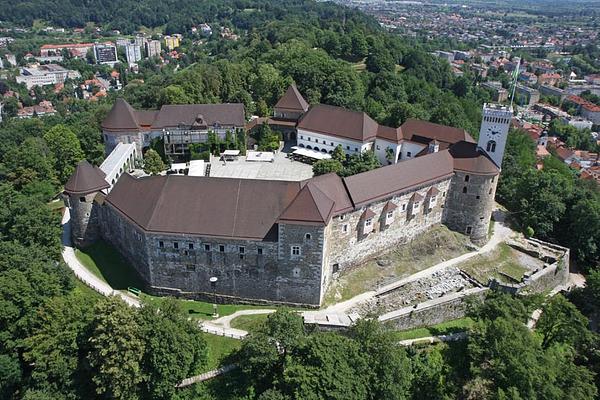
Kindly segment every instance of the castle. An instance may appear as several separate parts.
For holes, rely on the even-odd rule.
[[[340,143],[348,154],[372,149],[388,166],[344,178],[330,173],[300,182],[168,175],[135,178],[127,173],[144,140],[137,113],[151,113],[132,110],[122,99],[118,101],[108,117],[110,128],[104,132],[106,144],[125,138],[129,143],[118,142],[100,169],[82,161],[65,187],[72,216],[73,240],[82,247],[100,237],[112,244],[139,272],[152,292],[202,298],[212,296],[210,277],[218,277],[216,292],[221,301],[267,302],[311,306],[320,305],[329,284],[340,271],[408,240],[440,223],[467,235],[478,245],[486,242],[498,179],[512,113],[512,109],[497,105],[484,105],[482,124],[478,143],[466,131],[422,121],[410,120],[398,128],[382,127],[365,114],[320,104],[309,107],[293,86],[275,107],[274,116],[267,122],[286,130],[287,139],[295,139],[297,147],[327,153]],[[190,108],[185,130],[179,123],[182,136],[197,121],[196,109]],[[186,110],[169,111],[183,117]],[[119,119],[130,127],[118,126]]]

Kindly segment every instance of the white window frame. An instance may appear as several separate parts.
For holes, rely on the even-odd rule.
[[[290,248],[290,255],[293,257],[297,257],[301,256],[302,252],[301,250],[301,246],[297,245],[291,245]]]

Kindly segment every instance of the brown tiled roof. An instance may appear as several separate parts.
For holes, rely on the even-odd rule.
[[[374,138],[377,133],[379,125],[365,113],[348,110],[344,108],[333,106],[320,104],[311,106],[308,112],[303,116],[298,124],[298,128],[318,133],[355,140],[361,142]]]
[[[557,148],[556,149],[556,153],[558,157],[561,161],[564,161],[570,157],[572,157],[575,153],[571,150],[564,147],[559,147]]]
[[[369,208],[367,208],[362,214],[360,218],[361,220],[365,220],[374,217],[376,214]]]
[[[386,213],[395,210],[397,207],[398,206],[391,201],[388,201],[383,208],[383,212]]]
[[[377,137],[392,142],[399,143],[404,140],[401,128],[395,128],[379,125],[377,132]]]
[[[105,173],[85,160],[78,163],[73,174],[71,176],[65,185],[65,191],[70,194],[87,194],[110,187],[108,183],[105,179]]]
[[[452,176],[453,172],[453,160],[448,151],[444,150],[432,154],[380,168],[345,178],[344,182],[353,203],[356,207],[391,196],[408,189]]]
[[[408,140],[415,140],[414,136],[425,138],[430,140],[435,139],[443,143],[455,143],[461,141],[465,141],[474,143],[475,141],[465,130],[415,119],[409,119],[400,127],[403,137]]]
[[[104,130],[113,131],[132,131],[139,130],[140,125],[137,119],[136,112],[129,104],[127,101],[122,98],[117,98],[112,108],[103,121],[101,125]]]
[[[244,108],[243,104],[239,103],[227,103],[225,104],[203,104],[181,105],[163,105],[152,125],[153,129],[172,128],[181,125],[189,127],[195,122],[198,116],[202,117],[207,126],[212,126],[216,123],[226,126],[244,127],[245,123]]]
[[[435,187],[431,187],[427,193],[428,196],[437,196],[435,195],[439,194],[439,190]]]
[[[265,239],[273,228],[279,215],[284,211],[300,191],[300,183],[296,182],[179,176],[175,175],[147,177],[136,179],[125,173],[106,197],[106,201],[147,231],[186,234],[195,234],[205,236],[227,238]]]
[[[333,213],[335,204],[334,201],[309,181],[302,189],[296,197],[280,216],[278,221],[291,224],[326,225],[329,221]]]
[[[331,173],[315,177],[305,182],[309,182],[320,190],[329,198],[333,200],[335,204],[334,209],[334,214],[340,214],[349,211],[353,209],[353,205],[349,197],[341,177],[334,173]]]
[[[417,192],[416,192],[411,196],[410,201],[413,202],[413,203],[422,201],[425,198]]]
[[[309,109],[309,105],[299,92],[295,84],[290,85],[285,93],[279,100],[273,108],[277,108],[300,112],[305,112]]]
[[[155,119],[159,112],[160,111],[154,110],[136,110],[135,115],[139,125],[143,127],[150,127],[153,123]]]
[[[486,175],[495,175],[499,173],[499,168],[486,156],[477,149],[477,144],[468,142],[462,141],[451,146],[449,151],[454,160],[454,169],[460,171]]]

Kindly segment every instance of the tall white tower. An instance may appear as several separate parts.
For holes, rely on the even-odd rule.
[[[483,109],[483,115],[478,144],[479,150],[487,154],[492,161],[500,168],[501,166],[507,140],[509,128],[513,114],[512,107],[495,104],[484,104]]]

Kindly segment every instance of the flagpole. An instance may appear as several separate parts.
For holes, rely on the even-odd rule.
[[[514,74],[513,81],[513,85],[511,97],[510,108],[512,109],[517,84],[519,71],[520,63],[521,59],[519,57],[519,61],[517,64]]]

